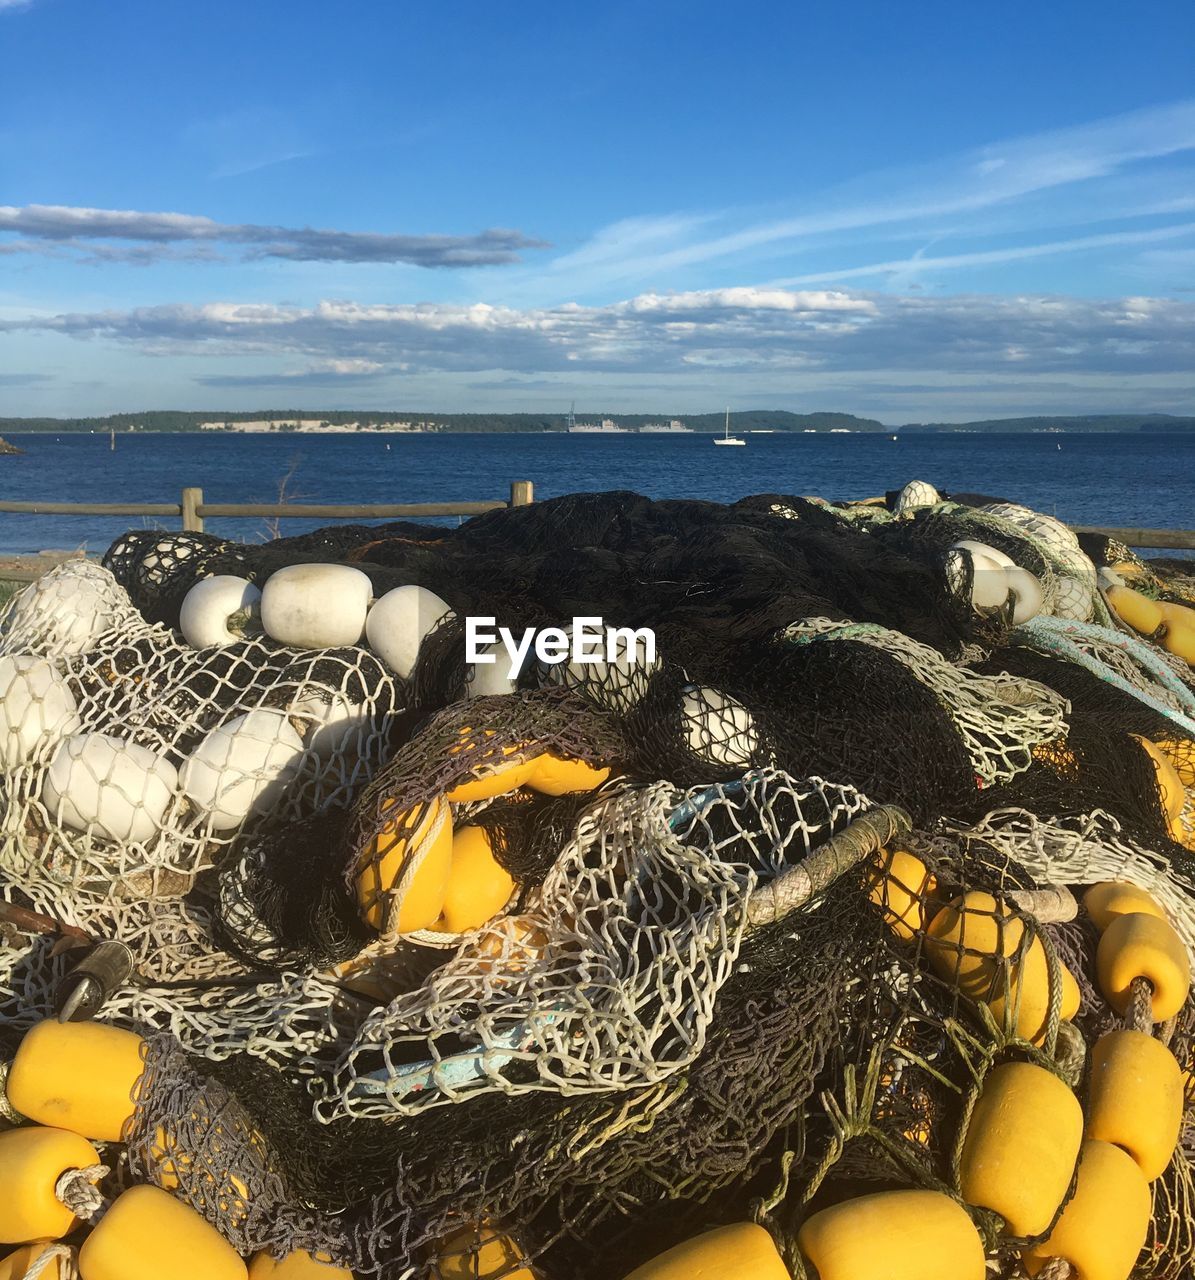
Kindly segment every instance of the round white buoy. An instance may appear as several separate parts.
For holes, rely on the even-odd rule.
[[[510,675],[510,661],[504,645],[498,642],[480,647],[482,653],[493,654],[495,660],[491,663],[467,663],[464,693],[466,697],[509,695],[517,690],[517,678]]]
[[[91,651],[100,637],[117,626],[120,615],[131,611],[132,607],[127,593],[107,570],[88,561],[74,560],[60,565],[26,588],[15,599],[8,617],[9,636],[19,637],[23,648],[35,647],[43,653],[58,655],[81,655]]]
[[[334,564],[296,564],[279,569],[268,578],[262,590],[260,605],[262,626],[267,635],[279,643],[300,648],[314,649],[353,646],[361,640],[372,595],[372,583],[366,574],[348,565]]]
[[[188,645],[197,649],[227,645],[243,638],[243,627],[234,628],[229,624],[238,614],[243,615],[256,609],[262,598],[262,592],[245,578],[232,575],[216,575],[197,582],[185,595],[180,611],[179,628]]]
[[[1014,604],[1011,621],[1016,625],[1021,625],[1040,613],[1044,604],[1044,597],[1042,587],[1037,577],[1027,570],[1016,566],[1005,571],[1007,587],[1013,598]]]
[[[325,693],[314,691],[299,694],[289,705],[289,713],[292,718],[307,722],[309,726],[305,740],[306,749],[322,759],[337,753],[358,751],[372,727],[371,718],[363,704],[353,702],[342,692]]]
[[[227,831],[237,828],[250,814],[270,808],[290,781],[305,747],[285,712],[273,709],[255,709],[211,730],[184,762],[178,774],[184,793],[207,815],[212,831]]]
[[[649,661],[642,643],[631,644],[624,629],[612,629],[604,658],[585,661],[540,664],[548,683],[574,689],[599,706],[620,713],[629,712],[645,695],[651,677],[661,664],[657,653]],[[569,637],[570,653],[573,647],[575,625],[562,628]]]
[[[716,765],[733,767],[748,766],[759,745],[759,737],[749,710],[737,700],[713,688],[689,685],[683,690],[682,707],[687,746],[693,753]]]
[[[76,732],[81,726],[74,695],[66,680],[49,661],[27,655],[0,657],[0,768],[13,769],[31,761],[50,744]]]
[[[933,506],[941,502],[940,495],[934,486],[925,481],[913,480],[904,485],[898,496],[895,511],[899,515],[922,508]]]
[[[401,678],[408,678],[414,669],[423,640],[445,618],[452,612],[448,604],[432,591],[417,585],[406,585],[388,591],[370,607],[365,624],[366,639],[371,649]]]
[[[42,800],[52,819],[73,830],[93,834],[118,843],[148,843],[161,829],[163,818],[179,785],[178,773],[170,762],[140,744],[99,733],[79,733],[59,743],[43,780]]]

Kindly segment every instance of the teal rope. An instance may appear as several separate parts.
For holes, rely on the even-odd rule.
[[[1103,681],[1129,695],[1173,722],[1187,735],[1195,737],[1195,693],[1142,641],[1107,627],[1039,615],[1012,631],[1012,640],[1082,666]],[[1120,649],[1177,698],[1184,711],[1176,711],[1151,694],[1135,686],[1097,658],[1083,650],[1073,637],[1109,643]]]

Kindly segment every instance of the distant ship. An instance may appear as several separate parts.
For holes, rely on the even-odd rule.
[[[627,430],[617,425],[613,420],[603,419],[600,424],[588,423],[573,424],[568,427],[568,433],[573,434],[630,434]]]
[[[714,438],[714,444],[718,446],[746,446],[746,441],[739,437],[730,435],[729,430],[729,408],[727,407],[726,412],[725,433],[723,438]]]

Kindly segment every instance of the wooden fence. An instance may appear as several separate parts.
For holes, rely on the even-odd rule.
[[[182,530],[202,532],[208,517],[248,517],[385,520],[415,517],[448,516],[471,516],[501,508],[528,505],[534,501],[533,482],[515,481],[510,484],[510,499],[464,502],[351,505],[288,503],[209,503],[204,500],[203,489],[196,487],[183,487],[179,503],[93,503],[0,501],[0,512],[37,515],[69,515],[165,517],[181,518]]]

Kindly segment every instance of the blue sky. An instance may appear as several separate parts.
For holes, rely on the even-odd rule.
[[[848,410],[896,422],[1056,412],[1195,411],[1195,4],[1055,0],[1055,4],[738,3],[450,4],[207,1],[202,7],[137,0],[0,0],[0,415],[93,413],[150,408],[326,407],[539,410],[690,412],[724,405]]]

